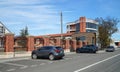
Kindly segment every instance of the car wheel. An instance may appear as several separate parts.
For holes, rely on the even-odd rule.
[[[32,54],[32,59],[37,59],[37,55],[36,54]]]
[[[93,53],[96,53],[96,51],[93,51]]]
[[[49,60],[54,60],[54,55],[52,54],[49,55]]]
[[[80,51],[78,50],[76,50],[76,53],[80,53]]]

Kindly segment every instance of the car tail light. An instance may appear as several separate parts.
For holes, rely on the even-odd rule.
[[[55,52],[59,53],[61,51],[59,50],[55,50]]]

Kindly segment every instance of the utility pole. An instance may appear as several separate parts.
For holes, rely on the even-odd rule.
[[[62,36],[63,32],[63,21],[62,16],[62,12],[61,11],[60,16],[61,28],[61,47],[63,47],[62,44],[63,34]]]

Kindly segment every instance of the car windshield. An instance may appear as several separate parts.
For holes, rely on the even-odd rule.
[[[60,47],[54,47],[57,49],[63,49]]]
[[[109,46],[106,48],[110,48],[108,49],[115,48],[113,46]]]

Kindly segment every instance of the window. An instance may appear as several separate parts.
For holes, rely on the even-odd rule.
[[[86,30],[86,32],[96,32],[96,30]]]
[[[44,48],[45,50],[49,50],[52,49],[52,46],[45,46]]]
[[[80,24],[78,22],[76,25],[76,32],[79,32],[80,30]]]
[[[97,29],[97,27],[98,29],[97,24],[87,22],[86,24],[86,28],[92,28]]]
[[[86,37],[84,36],[80,36],[82,37],[77,37],[76,40],[81,40],[82,41],[86,40]]]

